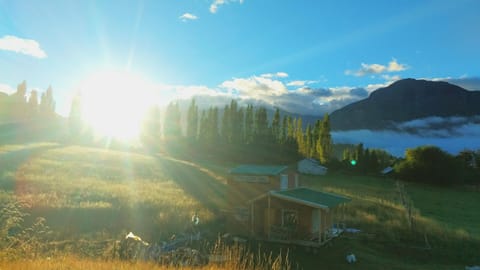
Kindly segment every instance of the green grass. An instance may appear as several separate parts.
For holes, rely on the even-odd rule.
[[[0,186],[18,200],[27,203],[32,221],[36,215],[46,217],[49,225],[59,234],[76,236],[94,231],[108,231],[111,238],[124,230],[131,230],[151,238],[165,236],[184,229],[194,212],[198,212],[204,224],[210,222],[213,218],[212,208],[221,208],[219,196],[224,186],[221,182],[195,167],[173,159],[157,156],[76,146],[66,146],[55,144],[37,144],[33,145],[14,145],[0,146],[0,156],[2,167],[0,175]]]
[[[422,216],[429,219],[434,220],[454,230],[467,233],[473,237],[480,238],[480,215],[476,206],[480,206],[480,195],[478,191],[474,191],[461,187],[452,187],[448,188],[438,187],[416,184],[408,184],[407,191],[412,200],[414,201],[415,207],[419,209]]]
[[[215,216],[217,211],[225,207],[224,188],[229,169],[238,164],[224,160],[218,161],[213,158],[203,159],[196,157],[187,159],[188,155],[179,155],[175,158],[166,154],[153,155],[50,143],[0,145],[0,185],[2,201],[8,198],[25,202],[30,216],[26,222],[32,222],[37,215],[45,217],[49,226],[53,229],[56,240],[73,239],[84,239],[88,241],[99,239],[117,239],[127,231],[133,231],[148,241],[157,241],[184,230],[194,212],[198,212],[202,223],[214,230],[216,223]],[[306,253],[302,248],[282,247],[262,243],[275,252],[291,248],[291,260],[308,269],[461,269],[466,265],[480,264],[479,250],[480,246],[480,217],[476,208],[480,203],[479,193],[460,188],[442,188],[413,184],[407,184],[405,189],[415,208],[416,230],[412,233],[409,229],[406,210],[402,207],[394,180],[367,176],[356,176],[332,173],[325,176],[301,176],[301,181],[312,188],[345,195],[353,199],[346,207],[347,225],[362,230],[361,234],[346,234],[320,250],[316,255]],[[349,252],[355,253],[359,261],[354,265],[348,265],[345,261],[345,255]],[[428,237],[432,249],[427,250],[424,235]]]
[[[415,208],[415,229],[412,233],[408,224],[407,214],[400,202],[400,198],[394,181],[390,179],[364,176],[355,176],[340,174],[330,174],[323,177],[303,176],[302,180],[307,185],[320,190],[342,194],[351,197],[352,201],[346,208],[348,215],[347,226],[361,229],[363,233],[356,235],[347,235],[335,243],[333,248],[329,248],[328,254],[345,254],[349,251],[354,252],[361,260],[355,269],[461,269],[466,265],[479,264],[480,236],[478,232],[479,216],[476,207],[480,202],[480,197],[478,193],[465,191],[461,189],[441,188],[412,184],[407,184],[406,191]],[[432,249],[426,249],[425,234]],[[340,264],[336,269],[345,269]],[[331,256],[325,256],[325,260],[330,260]],[[336,262],[341,262],[338,256]]]

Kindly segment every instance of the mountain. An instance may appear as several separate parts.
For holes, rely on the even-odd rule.
[[[371,93],[369,97],[360,101],[353,103],[333,112],[330,116],[332,130],[375,129],[373,130],[388,129],[394,129],[397,123],[409,121],[416,119],[432,117],[452,117],[456,116],[467,117],[480,115],[480,91],[469,91],[455,85],[446,82],[409,79],[404,79],[395,82],[387,87],[379,89]]]

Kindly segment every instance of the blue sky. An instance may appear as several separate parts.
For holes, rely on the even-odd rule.
[[[473,0],[397,1],[306,1],[250,0],[114,1],[46,1],[0,0],[0,91],[12,92],[21,81],[27,80],[28,88],[42,91],[52,85],[57,104],[57,112],[67,114],[72,93],[81,89],[83,81],[100,72],[111,70],[119,70],[138,75],[149,82],[158,99],[184,98],[195,95],[221,102],[232,97],[245,101],[276,106],[293,112],[320,115],[367,96],[373,90],[401,78],[413,77],[451,81],[474,90],[480,90],[480,1]],[[137,93],[135,89],[123,90]],[[203,101],[211,104],[215,101]]]

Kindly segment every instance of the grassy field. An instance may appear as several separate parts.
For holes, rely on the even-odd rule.
[[[62,252],[52,253],[52,260],[42,259],[0,262],[0,269],[88,269],[92,265],[99,269],[159,269],[147,264],[130,264],[118,261],[100,261],[94,256],[103,256],[102,247],[95,244],[99,241],[109,241],[121,238],[129,230],[152,242],[163,240],[187,227],[194,212],[199,214],[203,228],[215,232],[221,229],[216,218],[217,212],[225,207],[224,186],[228,171],[235,164],[223,161],[174,158],[166,154],[148,154],[48,143],[0,145],[0,200],[11,199],[22,202],[29,215],[25,220],[31,223],[39,216],[45,217],[47,224],[53,232],[52,242],[63,243],[67,240],[78,243],[67,250],[81,257],[65,257]],[[362,230],[360,234],[345,234],[315,254],[307,253],[305,249],[257,243],[276,254],[289,248],[292,263],[306,269],[462,269],[467,265],[480,265],[480,216],[474,207],[480,204],[480,193],[460,188],[435,188],[427,185],[405,184],[406,195],[414,207],[415,228],[410,228],[405,208],[400,202],[400,195],[394,180],[367,176],[355,176],[333,173],[323,177],[301,176],[302,184],[321,190],[349,196],[352,200],[347,207],[347,226]],[[355,253],[359,261],[354,265],[348,265],[344,258],[349,251]],[[218,266],[210,266],[204,269],[223,269]]]
[[[30,145],[12,145],[0,147],[0,160],[2,167],[0,178],[0,186],[17,200],[25,203],[32,219],[36,216],[46,217],[51,228],[58,234],[79,235],[95,232],[107,232],[113,237],[125,230],[135,231],[151,239],[167,236],[182,229],[188,224],[193,213],[197,212],[202,219],[202,223],[209,223],[213,217],[212,209],[221,209],[223,183],[218,179],[212,178],[206,170],[201,171],[192,164],[187,164],[177,160],[160,156],[154,156],[124,152],[54,144],[34,144]]]

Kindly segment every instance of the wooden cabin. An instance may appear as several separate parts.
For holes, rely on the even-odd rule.
[[[259,165],[241,165],[234,168],[230,171],[230,176],[227,181],[227,188],[226,197],[232,214],[237,223],[243,223],[245,231],[248,231],[248,222],[250,217],[249,210],[249,201],[272,190],[285,190],[291,188],[295,188],[300,186],[298,174],[295,171],[289,170],[287,166],[269,165],[271,166]]]
[[[345,228],[343,205],[351,199],[339,195],[317,191],[303,187],[285,190],[271,191],[266,193],[250,201],[250,232],[252,236],[258,238],[276,242],[297,244],[309,246],[319,246],[342,233]]]
[[[290,171],[287,166],[241,165],[231,170],[227,185],[227,199],[230,205],[230,210],[235,224],[254,238],[277,242],[314,246],[318,246],[341,233],[341,229],[344,228],[342,206],[351,199],[338,195],[317,191],[300,186],[300,180],[298,174],[294,171]]]

